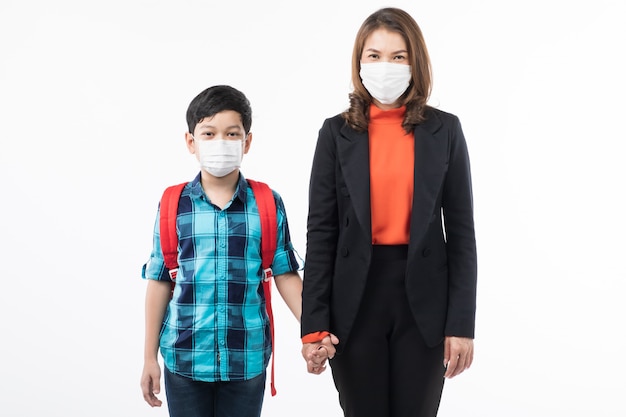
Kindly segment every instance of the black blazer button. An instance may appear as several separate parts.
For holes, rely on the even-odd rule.
[[[431,251],[432,250],[428,247],[426,247],[422,252],[423,257],[428,257],[430,255]]]
[[[343,257],[347,257],[349,253],[348,248],[344,247],[342,247],[340,251],[340,252]]]

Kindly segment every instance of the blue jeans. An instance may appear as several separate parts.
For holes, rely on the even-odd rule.
[[[260,417],[266,383],[266,374],[264,373],[250,380],[242,381],[205,382],[193,380],[171,372],[165,367],[164,372],[164,379],[168,406],[170,417]]]

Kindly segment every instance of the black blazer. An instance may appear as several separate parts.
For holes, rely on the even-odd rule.
[[[474,337],[476,298],[477,267],[470,166],[466,142],[457,116],[429,107],[426,112],[427,120],[415,128],[414,191],[406,276],[406,288],[410,305],[417,324],[428,344],[435,347],[446,336]],[[320,130],[313,161],[310,182],[301,330],[302,336],[317,331],[330,331],[340,339],[339,352],[346,342],[358,311],[370,265],[372,249],[370,198],[368,134],[353,131],[338,114],[326,120]]]

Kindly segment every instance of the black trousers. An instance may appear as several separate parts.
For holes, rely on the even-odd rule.
[[[366,288],[360,309],[346,345],[330,362],[334,382],[339,394],[339,401],[346,417],[433,417],[437,414],[444,383],[443,343],[433,348],[427,347],[413,317],[406,296],[405,278],[407,245],[394,246],[375,246]]]

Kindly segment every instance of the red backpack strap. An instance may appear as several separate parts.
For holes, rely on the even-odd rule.
[[[266,301],[266,308],[270,323],[270,331],[272,346],[271,381],[271,392],[272,396],[276,395],[276,391],[274,381],[274,360],[275,356],[274,347],[275,343],[274,334],[274,322],[271,304],[271,279],[273,275],[271,268],[276,248],[277,240],[277,229],[276,206],[272,190],[267,184],[249,179],[247,181],[252,189],[258,207],[261,223],[262,266],[264,271],[263,287]]]
[[[182,190],[187,183],[186,182],[175,185],[166,188],[161,198],[160,205],[160,236],[161,246],[164,258],[165,265],[169,272],[170,277],[172,281],[171,295],[173,294],[178,267],[178,236],[176,228],[176,221],[178,209],[178,203]]]

